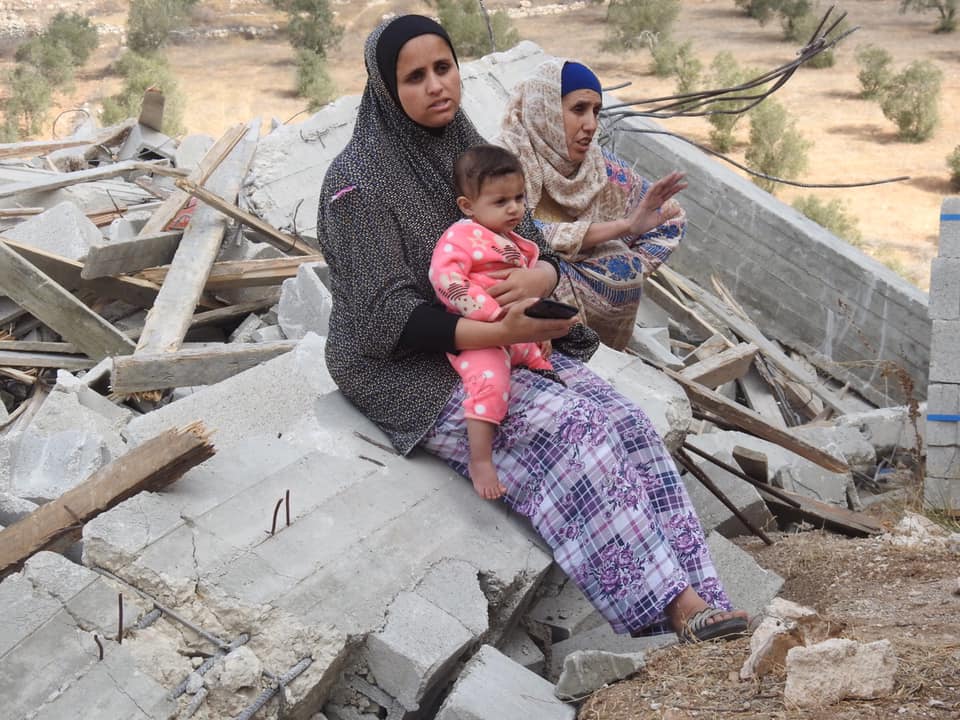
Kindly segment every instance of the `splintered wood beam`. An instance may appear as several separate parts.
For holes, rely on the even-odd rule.
[[[177,249],[168,274],[146,319],[137,347],[137,352],[149,354],[174,351],[180,348],[191,322],[194,310],[203,293],[207,278],[221,245],[228,220],[221,214],[209,207],[199,205],[194,212]],[[251,124],[243,141],[238,144],[212,177],[211,182],[223,197],[235,199],[254,152],[259,134],[259,121]]]
[[[223,135],[208,151],[200,161],[195,169],[188,175],[188,179],[201,184],[205,182],[219,165],[232,151],[247,132],[246,126],[242,123],[229,128]],[[190,199],[189,194],[178,189],[165,200],[142,227],[137,237],[148,237],[164,232],[169,224],[183,208]]]
[[[722,333],[692,308],[688,307],[653,278],[648,278],[644,286],[646,295],[663,309],[676,321],[685,324],[692,330],[699,331],[706,338],[710,338],[716,335],[723,338],[727,347],[732,347],[734,343],[722,335]]]
[[[213,384],[232,376],[293,349],[298,342],[289,340],[263,343],[236,343],[152,354],[137,353],[133,355],[115,358],[111,375],[111,392],[117,395],[128,395],[133,393],[171,388]]]
[[[661,370],[675,380],[683,387],[692,405],[747,433],[781,446],[832,472],[846,472],[850,469],[845,462],[806,442],[786,429],[775,427],[755,412],[730,400],[711,389],[690,380],[682,375],[667,368]]]
[[[55,368],[67,370],[77,370],[88,369],[96,365],[95,361],[83,355],[45,352],[28,352],[5,350],[0,350],[0,365],[8,367],[41,368]]]
[[[758,350],[754,344],[742,343],[693,364],[680,371],[681,375],[704,386],[714,388],[741,377],[748,371]]]
[[[864,513],[853,511],[816,500],[812,498],[782,490],[776,496],[770,493],[770,488],[758,487],[759,493],[776,517],[791,521],[804,521],[812,524],[816,527],[827,529],[853,537],[867,537],[884,533],[884,527],[877,521]]]
[[[216,262],[212,267],[205,286],[206,290],[215,292],[219,290],[246,287],[277,285],[288,279],[296,276],[300,265],[311,262],[324,262],[322,255],[309,255],[305,256],[239,261]],[[136,276],[162,286],[170,267],[157,267],[142,271]]]
[[[682,290],[719,318],[738,336],[745,341],[754,343],[765,357],[776,367],[806,387],[834,411],[840,414],[851,412],[855,409],[848,407],[822,384],[819,379],[790,358],[762,333],[753,321],[734,312],[731,308],[710,293],[690,282],[671,269],[663,265],[657,270],[673,281],[681,284]]]
[[[110,356],[128,354],[134,351],[134,345],[126,336],[91,310],[57,282],[6,244],[0,242],[0,290],[39,320],[62,336],[91,358],[98,360]]]
[[[91,246],[86,257],[81,274],[84,279],[89,279],[135,272],[139,270],[169,263],[173,257],[183,233],[182,229],[134,238]]]
[[[160,289],[156,284],[134,278],[118,278],[108,277],[86,280],[82,279],[83,264],[68,258],[41,250],[7,238],[0,237],[0,245],[4,245],[35,265],[65,288],[69,290],[88,290],[98,296],[113,299],[121,300],[141,308],[150,308]]]
[[[113,178],[136,169],[139,163],[135,161],[124,161],[113,164],[69,173],[46,174],[43,180],[35,180],[17,183],[12,183],[0,186],[0,198],[7,198],[23,192],[44,192],[60,189],[81,183]]]
[[[214,193],[188,180],[177,180],[176,186],[199,200],[240,223],[252,228],[261,234],[264,240],[275,248],[288,254],[305,255],[312,255],[317,253],[316,249],[311,247],[299,239],[279,231],[258,217],[237,207],[234,203],[228,202]]]
[[[213,456],[216,450],[209,441],[207,431],[200,421],[182,428],[172,428],[135,447],[56,499],[43,505],[16,523],[0,531],[0,576],[14,569],[36,552],[78,537],[84,524],[103,512],[144,490],[157,490],[179,479],[185,472]]]
[[[129,119],[118,126],[105,129],[93,138],[83,140],[79,139],[47,140],[0,144],[0,159],[23,157],[38,157],[55,151],[77,147],[104,145],[108,146],[114,144],[128,133],[133,124],[133,120]]]

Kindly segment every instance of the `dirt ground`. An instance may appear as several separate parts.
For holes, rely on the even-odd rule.
[[[784,678],[782,672],[754,682],[740,682],[738,672],[750,653],[749,638],[720,644],[676,646],[652,653],[646,666],[633,678],[596,692],[580,709],[578,720],[634,720],[640,718],[661,718],[665,720],[775,718],[779,720],[860,720],[864,718],[960,718],[960,596],[956,593],[960,571],[956,554],[944,550],[900,548],[878,539],[854,539],[815,530],[797,534],[774,534],[775,545],[767,547],[758,540],[744,539],[738,542],[764,567],[780,574],[786,581],[780,596],[815,609],[824,617],[847,624],[843,637],[865,642],[889,639],[898,660],[894,695],[879,700],[847,700],[825,708],[803,709],[785,707],[783,698]]]
[[[859,224],[866,250],[924,289],[928,286],[930,259],[936,254],[939,208],[943,196],[951,193],[945,158],[960,141],[960,34],[933,34],[934,15],[899,14],[896,0],[853,0],[844,4],[851,22],[862,27],[837,49],[837,63],[832,69],[803,69],[777,95],[796,119],[799,131],[814,144],[809,154],[809,167],[801,180],[812,183],[855,182],[910,175],[908,182],[862,188],[830,190],[781,189],[777,195],[787,203],[799,195],[814,193],[823,199],[839,198]],[[226,38],[181,40],[166,51],[187,100],[185,124],[189,131],[219,136],[229,125],[258,116],[288,121],[304,112],[304,102],[294,95],[293,51],[280,34],[250,40],[234,33]],[[917,58],[931,59],[945,71],[940,108],[941,124],[932,140],[917,145],[898,141],[893,124],[884,118],[876,103],[859,100],[854,53],[859,44],[879,44],[892,53],[898,68]],[[631,80],[633,84],[619,94],[626,99],[643,99],[674,92],[673,80],[653,77],[647,51],[609,53],[598,50],[605,31],[603,4],[591,3],[559,14],[514,18],[521,37],[535,41],[551,53],[564,54],[575,44],[577,56],[593,66],[607,85]],[[731,0],[682,0],[682,11],[674,29],[677,40],[692,40],[697,56],[707,65],[720,50],[731,50],[745,66],[768,69],[792,59],[797,46],[784,41],[776,21],[763,26],[744,16]],[[330,57],[332,77],[342,95],[361,92],[363,84],[362,45],[364,37],[386,12],[430,10],[419,0],[388,2],[335,1],[338,20],[346,29],[343,43]],[[58,98],[58,111],[81,106],[95,109],[100,99],[117,91],[121,79],[108,73],[109,63],[121,54],[120,34],[103,35],[101,49],[79,73],[73,91]],[[283,24],[283,18],[266,3],[254,0],[202,0],[193,20],[194,28],[253,27],[269,31]],[[119,31],[125,23],[125,4],[111,0],[79,0],[71,4],[90,14],[93,21]],[[701,143],[707,140],[708,127],[704,121],[675,119],[664,122],[666,127]],[[747,125],[744,121],[738,130],[742,141],[731,157],[742,161]],[[42,13],[54,10],[22,11],[24,18],[43,22]],[[489,3],[493,7],[517,8],[519,0]],[[533,0],[534,9],[545,3]]]

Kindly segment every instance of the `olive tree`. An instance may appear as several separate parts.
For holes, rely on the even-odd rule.
[[[753,170],[770,176],[791,179],[799,175],[807,166],[807,153],[812,143],[803,138],[795,126],[795,120],[790,117],[785,107],[773,98],[767,98],[749,112],[750,124],[749,144],[745,156],[747,166]],[[754,177],[753,182],[772,194],[776,186],[775,181],[762,177]]]

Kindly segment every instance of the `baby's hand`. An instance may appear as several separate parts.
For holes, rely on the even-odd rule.
[[[538,346],[542,356],[548,359],[552,352],[552,343],[549,339],[538,343]]]

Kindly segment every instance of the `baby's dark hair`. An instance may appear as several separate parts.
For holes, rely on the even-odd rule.
[[[470,147],[458,157],[454,166],[454,182],[457,195],[475,199],[481,192],[484,184],[487,180],[513,174],[523,174],[522,166],[518,158],[511,152],[498,146],[489,144],[481,144]]]

